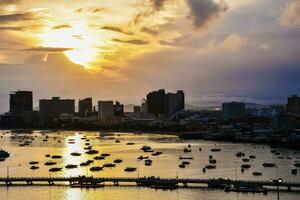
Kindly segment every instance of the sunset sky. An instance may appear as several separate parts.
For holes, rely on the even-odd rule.
[[[199,106],[219,105],[222,101],[239,100],[263,104],[284,103],[287,95],[300,93],[300,0],[294,0],[48,0],[0,0],[0,112],[8,111],[8,95],[11,90],[33,90],[36,106],[38,99],[59,96],[63,98],[76,98],[92,97],[96,100],[119,100],[126,104],[131,103],[138,104],[148,91],[163,88],[169,91],[183,89],[186,94],[187,103]]]

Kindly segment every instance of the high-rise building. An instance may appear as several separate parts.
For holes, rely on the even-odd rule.
[[[160,90],[151,92],[147,95],[147,104],[148,112],[157,116],[162,115],[169,117],[170,116],[175,113],[184,109],[185,103],[185,99],[183,91],[180,90],[175,93],[165,93],[165,90],[161,89]]]
[[[98,101],[98,118],[101,120],[105,120],[110,117],[113,117],[114,115],[114,108],[113,101]]]
[[[33,111],[33,98],[32,91],[17,91],[15,92],[11,92],[10,95],[10,110],[9,112],[13,114],[20,114],[24,111]]]
[[[222,104],[222,108],[223,118],[225,121],[242,117],[244,117],[246,112],[245,111],[245,104],[242,102],[227,102],[229,103],[224,103]]]
[[[133,108],[133,112],[136,113],[140,113],[141,111],[141,106],[134,106]]]
[[[157,91],[150,92],[147,96],[148,112],[157,116],[166,114],[165,113],[165,90],[163,89],[161,89]]]
[[[185,98],[184,94],[182,90],[180,90],[176,92],[178,93],[167,93],[166,96],[166,115],[169,116],[170,116],[174,114],[179,111],[184,110],[185,106]]]
[[[286,107],[286,111],[293,114],[300,114],[300,97],[297,96],[297,95],[293,95],[289,97],[288,96],[288,101]]]
[[[86,98],[82,100],[79,100],[78,105],[78,112],[80,117],[88,117],[92,115],[93,109],[92,98]]]
[[[147,101],[144,97],[142,100],[141,107],[141,112],[144,113],[148,113],[148,106]]]
[[[40,117],[41,123],[45,123],[52,122],[58,119],[61,114],[70,114],[74,115],[75,111],[75,100],[71,99],[61,99],[58,97],[52,97],[52,99],[42,99],[39,101]]]
[[[116,104],[114,106],[114,116],[120,117],[123,116],[124,112],[124,105],[122,104],[119,103],[121,102],[116,101]]]

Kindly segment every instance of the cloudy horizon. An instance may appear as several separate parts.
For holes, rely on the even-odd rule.
[[[120,101],[125,104],[138,104],[149,91],[163,88],[171,92],[178,90],[185,90],[187,104],[203,107],[220,105],[224,101],[242,101],[263,104],[284,104],[288,95],[300,94],[300,1],[296,0],[184,0],[113,0],[109,1],[97,0],[55,0],[49,1],[27,0],[0,0],[0,112],[8,111],[10,91],[21,90],[30,90],[34,92],[34,105],[38,105],[38,99],[58,96],[77,99],[91,97],[95,100],[110,99]]]

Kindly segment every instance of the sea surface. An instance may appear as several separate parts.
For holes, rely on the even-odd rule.
[[[11,133],[11,131],[0,131],[0,147],[10,153],[10,157],[4,161],[0,163],[0,177],[68,177],[81,175],[99,177],[133,177],[154,176],[176,178],[222,178],[254,180],[266,180],[282,178],[286,181],[300,181],[300,168],[298,168],[298,175],[292,175],[291,170],[295,168],[292,164],[300,160],[300,151],[277,148],[278,156],[271,152],[271,148],[267,145],[249,144],[192,140],[181,140],[176,136],[171,135],[139,133],[139,134],[115,132],[104,133],[94,132],[75,132],[71,131],[51,132],[35,131],[31,133]],[[14,186],[10,187],[0,186],[0,199],[20,199],[24,200],[47,199],[55,200],[64,199],[76,200],[87,199],[132,200],[178,199],[187,200],[215,200],[220,199],[225,200],[240,199],[244,200],[253,199],[277,199],[276,192],[270,192],[266,195],[249,193],[236,193],[232,192],[226,193],[222,190],[216,190],[204,188],[181,188],[171,191],[157,190],[124,185],[119,187],[107,186],[103,188],[89,189],[72,188],[65,186],[58,185],[49,187],[45,186]],[[101,166],[106,163],[112,163],[116,158],[124,161],[112,168],[106,168],[102,171],[92,173],[89,169],[93,166]],[[280,192],[280,198],[287,200],[300,200],[300,192]],[[102,153],[109,153],[105,160],[95,160],[90,166],[80,167],[80,163],[90,160]],[[189,156],[194,157],[190,165],[185,168],[179,168],[179,156]],[[207,170],[203,173],[202,169],[208,164],[210,154],[217,160],[216,169]],[[143,145],[151,146],[153,150],[163,152],[158,156],[153,156],[140,150]],[[254,154],[256,158],[246,162],[234,155],[239,151],[244,152],[246,158]],[[143,161],[137,159],[140,155],[147,156],[153,161],[152,166],[145,166]],[[93,155],[86,154],[84,148],[90,145],[100,153]],[[265,162],[275,163],[279,167],[266,168],[261,165]],[[30,161],[37,161],[39,169],[34,170],[30,169]],[[241,173],[241,164],[251,164],[251,168]],[[136,172],[124,172],[125,167],[137,167]],[[59,172],[48,172],[51,167],[59,167],[63,169]],[[54,159],[44,156],[48,154],[63,156],[59,159]],[[58,162],[53,166],[44,166],[47,161]],[[74,169],[65,169],[68,164],[79,165]],[[191,152],[185,154],[183,149],[191,145]],[[253,171],[262,172],[262,176],[252,176]],[[212,152],[211,148],[219,148],[220,152]],[[81,153],[81,156],[71,156],[73,152]],[[128,146],[127,142],[134,143]],[[27,141],[28,145],[23,145]]]

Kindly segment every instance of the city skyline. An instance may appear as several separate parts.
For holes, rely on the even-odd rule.
[[[133,0],[119,1],[62,1],[8,0],[0,2],[0,47],[0,111],[5,112],[8,108],[8,100],[7,91],[22,90],[31,90],[38,95],[33,97],[36,103],[38,99],[59,96],[66,98],[74,98],[91,97],[95,99],[117,99],[125,104],[140,103],[140,96],[144,96],[147,91],[163,88],[173,91],[179,88],[185,91],[187,95],[186,103],[198,106],[214,106],[225,101],[240,101],[267,104],[285,103],[285,97],[294,94],[299,94],[299,50],[300,2],[295,0],[281,1],[268,0],[264,1],[250,0],[245,1],[231,0],[220,1],[206,0],[157,0],[137,1]]]

